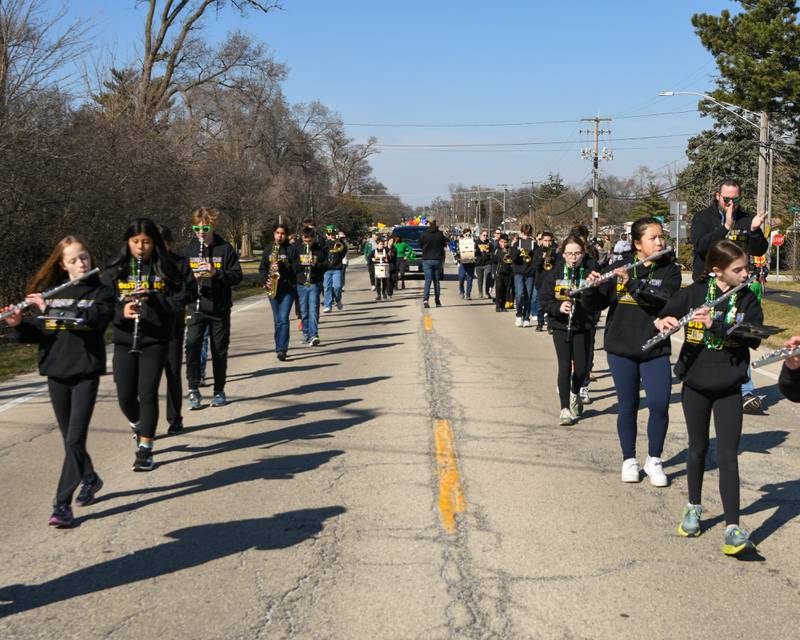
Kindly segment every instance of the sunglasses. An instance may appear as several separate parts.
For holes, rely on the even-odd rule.
[[[735,197],[724,197],[722,198],[725,204],[730,204],[732,201],[735,205],[739,203],[741,199],[739,195]]]
[[[193,232],[202,232],[207,233],[211,231],[211,225],[193,225],[192,228]]]

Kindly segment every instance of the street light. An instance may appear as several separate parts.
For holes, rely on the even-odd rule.
[[[667,97],[679,95],[692,95],[701,97],[719,106],[760,131],[759,146],[756,213],[767,212],[769,222],[771,227],[772,164],[772,149],[770,141],[769,120],[766,112],[757,113],[735,104],[720,101],[709,95],[704,93],[689,91],[662,91],[657,95]],[[735,109],[740,110],[752,116],[759,118],[758,124],[740,114]],[[767,162],[769,162],[769,186],[767,182]],[[766,149],[767,155],[762,152],[762,148]]]

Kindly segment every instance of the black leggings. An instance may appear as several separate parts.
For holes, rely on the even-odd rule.
[[[177,335],[172,338],[168,344],[165,368],[165,374],[167,390],[166,418],[169,424],[182,419],[181,405],[183,400],[182,393],[182,384],[181,373],[183,357],[184,329],[182,318],[180,318],[181,326],[177,331]]]
[[[56,504],[71,505],[74,491],[82,481],[93,481],[96,476],[91,459],[86,449],[88,430],[95,405],[99,383],[99,376],[89,378],[62,380],[48,378],[49,393],[56,419],[64,441],[65,455],[56,495]]]
[[[143,438],[154,439],[159,413],[158,390],[167,355],[167,343],[156,343],[141,348],[141,354],[130,354],[128,345],[114,345],[113,368],[119,405],[126,418],[132,423],[139,423],[139,433]]]
[[[553,340],[556,352],[558,365],[558,389],[561,408],[569,408],[569,396],[570,392],[577,394],[583,384],[586,373],[589,354],[590,332],[571,332],[571,341],[567,341],[567,331],[555,328],[553,332]]]
[[[742,412],[741,389],[737,387],[720,392],[700,392],[684,384],[682,392],[682,402],[689,438],[689,445],[687,465],[687,478],[690,504],[701,504],[702,488],[706,456],[709,445],[710,418],[713,411],[716,439],[716,458],[719,471],[719,488],[726,520],[726,524],[739,524],[739,504],[740,496],[738,462],[738,449],[742,428]]]

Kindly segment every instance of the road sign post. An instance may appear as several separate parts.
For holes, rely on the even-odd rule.
[[[785,239],[785,235],[780,233],[776,230],[772,235],[771,240],[772,245],[776,247],[776,281],[780,283],[780,275],[779,271],[780,267],[780,248],[783,244]]]

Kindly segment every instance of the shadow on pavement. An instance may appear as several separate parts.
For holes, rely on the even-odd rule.
[[[238,381],[253,378],[261,377],[276,374],[284,374],[295,373],[327,367],[338,366],[338,363],[324,363],[326,364],[314,365],[292,366],[291,365],[283,366],[276,366],[265,369],[239,374],[234,374],[227,377],[227,382]],[[267,352],[273,355],[272,352]]]
[[[313,509],[305,509],[277,514],[269,517],[200,525],[173,531],[167,534],[173,541],[140,550],[130,554],[84,568],[36,585],[12,585],[0,588],[0,617],[29,610],[81,596],[166,575],[194,567],[252,549],[265,551],[290,547],[316,536],[322,531],[325,521],[345,513],[346,509],[340,505]]]
[[[343,391],[352,387],[369,385],[378,382],[390,379],[392,376],[376,376],[367,378],[356,378],[345,380],[337,380],[305,384],[297,387],[271,393],[259,397],[266,398],[281,397],[289,395],[304,395],[318,392],[333,391]]]
[[[309,348],[309,352],[302,355],[296,356],[292,359],[298,361],[321,356],[326,356],[370,350],[379,349],[383,349],[401,345],[402,343],[395,342],[371,345],[358,345],[350,347],[334,349],[329,350],[325,349],[324,339],[319,347]]]
[[[103,511],[98,511],[76,519],[76,526],[84,522],[134,511],[164,501],[231,486],[240,483],[262,480],[290,480],[297,474],[316,469],[327,463],[333,458],[343,454],[341,450],[327,451],[263,459],[243,465],[222,469],[205,476],[170,485],[142,488],[106,494],[98,497],[97,503],[104,503],[113,499],[157,493],[164,494],[135,502],[111,507]]]

